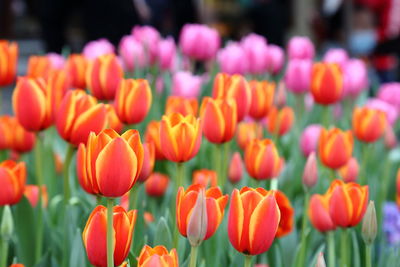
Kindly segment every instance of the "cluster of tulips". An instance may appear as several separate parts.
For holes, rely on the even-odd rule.
[[[330,49],[320,61],[316,61],[313,43],[307,37],[294,37],[288,43],[286,56],[283,48],[268,44],[265,38],[251,34],[222,48],[218,31],[203,25],[186,25],[182,30],[178,47],[172,38],[163,39],[156,30],[148,26],[136,27],[122,39],[118,51],[106,40],[93,41],[85,46],[82,54],[30,56],[26,75],[16,78],[18,47],[14,42],[0,41],[0,86],[10,86],[16,81],[12,96],[13,115],[0,115],[0,204],[2,211],[0,233],[0,266],[89,266],[107,267],[122,266],[155,267],[176,266],[325,266],[325,258],[328,266],[385,266],[385,260],[396,254],[386,242],[380,226],[383,220],[382,207],[385,201],[396,199],[394,166],[400,160],[395,133],[400,105],[400,83],[382,85],[375,98],[366,98],[369,86],[367,65],[361,60],[349,58],[344,49]],[[400,176],[399,174],[397,200],[400,206]]]

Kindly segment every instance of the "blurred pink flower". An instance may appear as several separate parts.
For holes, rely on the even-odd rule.
[[[172,80],[172,95],[177,96],[182,96],[188,98],[197,98],[199,95],[201,90],[202,82],[202,77],[193,75],[192,73],[184,71],[179,71],[174,74]]]
[[[147,64],[145,52],[143,47],[141,43],[136,40],[132,35],[127,35],[122,38],[119,45],[119,53],[123,63],[124,68],[129,71],[134,71],[136,67],[142,68],[146,66]]]
[[[292,37],[289,41],[287,51],[288,49],[288,57],[291,59],[308,59],[312,60],[314,58],[315,52],[314,46],[312,42],[308,37],[296,36]]]
[[[313,124],[306,127],[303,132],[300,139],[300,148],[304,156],[307,157],[312,153],[310,152],[315,152],[317,149],[318,142],[322,126],[317,124]]]
[[[373,98],[368,100],[365,106],[376,109],[380,110],[386,113],[387,118],[389,123],[392,125],[395,123],[398,117],[398,112],[395,106],[384,101],[380,99],[377,98]]]
[[[115,49],[113,45],[106,39],[103,38],[98,40],[92,41],[87,43],[83,49],[83,55],[87,58],[91,60],[92,60],[102,55],[113,53],[114,53]]]
[[[312,66],[312,60],[296,59],[291,59],[288,64],[285,75],[285,83],[288,90],[294,93],[304,93],[309,91],[310,87],[311,76]]]
[[[48,52],[47,57],[50,61],[52,66],[52,68],[58,69],[62,69],[64,67],[65,63],[65,59],[62,55],[55,53],[49,53]]]
[[[186,24],[182,29],[179,41],[179,45],[181,49],[183,54],[193,59],[197,60],[206,61],[215,58],[217,52],[220,47],[220,36],[216,30],[205,25],[197,24]]]
[[[341,103],[340,102],[333,105],[333,111],[332,109],[334,119],[337,120],[341,119],[342,115],[343,115],[343,111]]]
[[[351,59],[346,62],[343,68],[344,79],[343,83],[344,88],[343,97],[349,97],[356,98],[363,90],[367,89],[368,85],[368,77],[367,68],[365,64],[362,60],[358,59]]]
[[[348,53],[347,53],[345,49],[339,48],[330,48],[325,54],[322,61],[330,63],[335,63],[339,64],[341,68],[344,68],[345,65],[349,59]]]
[[[262,36],[253,33],[244,37],[241,41],[241,45],[245,52],[247,58],[248,68],[248,72],[252,74],[261,74],[266,72],[267,62],[267,55],[268,47],[266,39]]]
[[[305,108],[306,111],[311,111],[314,105],[314,99],[311,93],[307,93],[304,98]]]
[[[221,49],[218,53],[217,58],[221,71],[232,75],[235,74],[244,74],[247,70],[247,58],[244,49],[236,42],[229,42],[225,48]]]
[[[276,74],[281,71],[285,61],[285,57],[284,50],[280,47],[276,45],[268,45],[268,49],[266,55],[266,67],[269,73]]]
[[[146,25],[147,26],[136,26],[132,29],[131,33],[136,40],[141,43],[147,56],[148,61],[152,64],[156,62],[158,50],[158,42],[159,42],[161,38],[159,33],[154,27]]]
[[[382,84],[378,92],[377,97],[382,100],[396,107],[397,111],[400,112],[400,83],[398,82],[394,82],[390,83]]]
[[[159,64],[162,70],[171,70],[174,68],[176,55],[176,47],[175,42],[172,37],[169,37],[165,39],[160,41],[159,40],[158,47],[158,53],[157,51]]]

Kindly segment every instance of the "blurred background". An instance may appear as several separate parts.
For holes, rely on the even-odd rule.
[[[291,36],[298,35],[309,36],[314,42],[320,55],[330,47],[345,47],[351,55],[364,58],[378,75],[380,82],[397,81],[400,75],[398,60],[400,52],[400,0],[224,0],[44,0],[0,0],[0,39],[18,40],[20,47],[20,55],[19,73],[24,73],[25,61],[30,54],[41,54],[49,52],[64,53],[79,52],[86,42],[105,37],[117,46],[123,35],[129,34],[133,26],[138,24],[155,26],[164,36],[171,35],[178,39],[181,27],[186,23],[205,23],[216,28],[224,39],[238,39],[251,31],[266,37],[269,43],[285,46],[286,42]]]

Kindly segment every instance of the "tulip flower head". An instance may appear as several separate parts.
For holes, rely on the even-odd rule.
[[[200,95],[202,86],[202,77],[200,76],[194,75],[190,72],[186,71],[177,71],[179,72],[175,72],[172,78],[172,83],[171,94],[174,96],[178,96],[188,98],[196,98]]]
[[[217,60],[222,72],[232,75],[235,74],[240,74],[242,75],[246,73],[248,69],[247,56],[244,49],[239,43],[235,42],[229,42],[224,48],[219,51],[217,56]]]
[[[322,126],[321,126],[317,124],[314,124],[307,126],[304,130],[300,138],[300,147],[302,152],[305,157],[307,157],[313,152],[317,151],[317,149],[319,138],[321,132]]]
[[[86,77],[85,77],[88,64],[87,60],[83,55],[79,54],[73,54],[68,57],[66,64],[66,68],[65,68],[71,80],[71,86],[75,88],[81,89],[85,89],[86,87]]]
[[[200,112],[203,124],[203,133],[207,140],[213,143],[224,143],[230,141],[234,136],[236,128],[237,121],[236,102],[232,99],[213,99],[209,97],[205,97],[203,101]]]
[[[249,116],[255,119],[255,120],[259,120],[265,118],[268,114],[272,107],[274,99],[275,89],[275,83],[272,82],[270,83],[266,81],[259,81],[251,80],[249,84],[251,91],[251,103],[249,111]]]
[[[280,46],[274,45],[268,45],[268,47],[266,55],[266,67],[268,72],[274,75],[278,74],[282,69],[284,65],[285,61],[285,56],[284,51]]]
[[[240,252],[249,255],[257,255],[263,253],[269,249],[275,238],[280,223],[281,215],[274,192],[259,188],[256,189],[245,187],[240,190],[234,188],[231,198],[228,220],[228,233],[229,239],[233,247]]]
[[[228,177],[230,181],[230,182],[234,184],[239,182],[242,178],[243,174],[243,161],[239,152],[235,152],[232,157],[229,166]]]
[[[34,55],[29,57],[26,76],[30,78],[36,79],[37,78],[42,78],[46,81],[50,72],[50,71],[54,69],[49,57],[45,56],[36,56]]]
[[[83,56],[89,60],[94,60],[99,57],[105,55],[114,53],[115,48],[114,47],[107,39],[101,38],[103,39],[100,39],[89,42],[85,45],[83,49]]]
[[[0,116],[0,149],[10,149],[14,151],[19,153],[23,153],[28,152],[32,150],[36,142],[36,137],[34,133],[26,130],[20,124],[16,118],[6,115],[2,115],[4,116]]]
[[[102,131],[97,135],[91,131],[86,145],[81,142],[77,154],[77,174],[79,182],[85,191],[91,194],[101,195],[107,197],[121,197],[132,188],[139,176],[143,163],[144,151],[138,131],[134,130],[127,130],[124,134],[120,135],[110,128]]]
[[[176,249],[172,249],[170,252],[163,246],[156,246],[152,248],[146,244],[141,251],[139,256],[137,260],[138,262],[138,267],[174,267],[178,267],[179,265],[178,255],[177,254]]]
[[[10,42],[2,40],[0,42],[0,67],[1,65],[0,72],[0,86],[6,86],[11,84],[14,80],[16,76],[18,56],[18,44],[14,42]]]
[[[388,149],[392,149],[396,147],[397,145],[397,138],[395,133],[394,132],[393,128],[389,123],[386,127],[386,129],[384,135],[384,143],[386,148]]]
[[[339,173],[343,180],[343,181],[348,182],[356,182],[359,172],[359,166],[358,162],[356,158],[352,157],[352,159],[351,157],[345,166],[344,166],[339,169]]]
[[[312,66],[312,60],[297,59],[293,59],[288,62],[287,68],[285,74],[285,84],[289,91],[296,94],[300,94],[308,92],[310,89],[311,78]]]
[[[17,204],[21,199],[23,195],[25,187],[27,174],[26,170],[26,166],[24,162],[17,163],[17,162],[11,160],[7,160],[0,163],[0,206]]]
[[[145,133],[145,139],[146,143],[151,143],[154,145],[155,151],[155,157],[157,160],[161,160],[165,159],[165,157],[161,149],[160,134],[160,132],[159,134],[161,122],[159,121],[150,121],[147,126]]]
[[[107,208],[100,205],[93,210],[87,222],[82,235],[83,241],[89,261],[92,265],[100,267],[107,267],[107,243],[106,239],[107,231]],[[134,210],[127,212],[120,206],[115,206],[113,209],[113,215],[114,245],[114,262],[115,266],[121,265],[129,253],[135,224],[138,211]]]
[[[39,193],[41,196],[42,206],[45,207],[47,207],[48,203],[48,198],[47,187],[43,185],[39,191],[39,186],[35,185],[27,185],[25,186],[24,195],[28,200],[32,207],[36,207],[39,201]]]
[[[167,98],[165,114],[168,115],[174,113],[179,113],[183,115],[184,116],[190,115],[197,116],[198,108],[198,102],[196,98],[188,98],[177,96],[170,96]]]
[[[382,137],[385,131],[387,125],[386,114],[382,111],[366,107],[358,108],[358,107],[354,109],[352,122],[353,126],[353,131],[356,137],[361,141],[368,143],[374,142]]]
[[[368,186],[361,186],[358,184],[352,182],[346,183],[340,180],[334,180],[331,184],[329,189],[332,193],[329,202],[329,210],[330,216],[334,224],[338,226],[343,228],[356,226],[360,222],[363,217],[367,207],[368,202],[369,192]]]
[[[319,140],[319,156],[323,164],[328,167],[332,169],[337,169],[345,165],[352,156],[353,146],[353,136],[351,131],[343,131],[337,128],[333,128],[329,130],[323,128],[320,135]]]
[[[318,167],[317,160],[315,154],[315,152],[311,152],[307,159],[306,164],[304,168],[302,179],[303,185],[304,185],[309,189],[315,186],[318,180]]]
[[[122,38],[119,45],[119,54],[123,64],[124,69],[127,71],[133,72],[134,70],[143,68],[148,65],[148,60],[146,57],[145,49],[141,43],[132,35],[127,35]]]
[[[332,192],[328,190],[324,195],[316,194],[312,195],[310,201],[308,212],[309,219],[314,228],[323,233],[329,231],[335,230],[336,226],[331,217],[329,211],[329,204]]]
[[[236,135],[236,139],[237,143],[242,150],[246,150],[245,149],[250,142],[254,139],[261,139],[262,137],[262,132],[263,130],[261,125],[257,123],[253,122],[242,122],[238,124]]]
[[[315,49],[313,44],[311,40],[307,37],[299,36],[295,36],[289,40],[288,47],[287,46],[288,57],[291,59],[305,59],[312,60],[314,57],[315,53]]]
[[[248,66],[248,72],[252,74],[261,74],[266,72],[267,68],[268,53],[268,49],[267,40],[262,36],[252,33],[242,38],[241,43],[247,58]]]
[[[286,134],[291,128],[294,122],[295,118],[294,112],[292,108],[288,106],[285,107],[279,110],[275,107],[273,107],[269,113],[268,118],[267,126],[268,130],[271,134],[276,135],[282,136]]]
[[[375,208],[374,201],[370,201],[363,219],[362,228],[362,236],[364,240],[365,243],[369,245],[372,244],[376,237],[377,233],[377,221]]]
[[[143,165],[139,175],[138,180],[140,182],[145,182],[152,172],[155,164],[155,147],[154,143],[150,142],[143,143],[144,153]]]
[[[337,102],[341,99],[343,91],[343,81],[342,72],[338,64],[332,63],[315,63],[313,66],[312,71],[311,92],[315,101],[319,104],[324,105],[328,105],[333,104]]]
[[[122,133],[120,132],[122,131],[124,126],[122,122],[120,120],[116,113],[115,107],[113,105],[109,104],[105,104],[107,121],[107,127],[105,128],[110,128],[114,130],[118,133]]]
[[[221,191],[218,187],[212,187],[206,190],[199,184],[189,186],[185,191],[183,187],[179,188],[176,201],[176,220],[179,231],[183,236],[188,238],[190,242],[198,245],[201,241],[206,240],[212,236],[218,228],[223,218],[225,207],[228,201],[228,195],[223,195]]]
[[[193,175],[192,184],[198,184],[204,187],[204,188],[215,187],[217,186],[217,174],[214,170],[202,169],[201,170],[197,170],[193,172]]]
[[[165,71],[166,70],[173,70],[175,64],[176,54],[176,45],[174,39],[171,37],[166,38],[166,39],[159,41],[158,45],[158,49],[157,53],[158,61],[160,68]]]
[[[195,118],[193,115],[184,116],[178,113],[173,113],[162,117],[160,129],[160,145],[162,153],[168,160],[176,162],[184,162],[190,160],[198,153],[201,142],[201,130],[200,120]]]
[[[146,193],[150,196],[156,197],[160,197],[163,196],[168,188],[169,182],[170,180],[168,176],[160,173],[155,172],[151,174],[145,182],[145,187]]]
[[[280,219],[276,236],[278,238],[285,236],[291,233],[293,229],[294,225],[294,209],[286,195],[281,191],[275,189],[274,193],[277,204],[280,211]]]

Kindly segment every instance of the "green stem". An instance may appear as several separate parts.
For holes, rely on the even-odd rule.
[[[378,207],[383,207],[383,204],[386,199],[389,186],[390,176],[390,172],[392,168],[392,163],[389,158],[387,156],[384,166],[382,181],[381,191],[379,195],[378,202]],[[382,208],[378,208],[380,209],[377,209],[377,219],[378,225],[381,225],[382,219]]]
[[[328,267],[335,267],[335,242],[334,237],[335,239],[334,232],[332,231],[328,231],[330,232],[327,232],[328,257]]]
[[[138,196],[139,186],[141,186],[141,184],[142,183],[138,182],[131,188],[129,195],[129,202],[128,209],[133,209],[137,208],[137,202]]]
[[[323,106],[323,110],[322,125],[326,128],[328,128],[330,125],[330,110],[329,106]]]
[[[35,166],[36,182],[39,189],[39,199],[37,207],[38,210],[37,215],[37,228],[36,233],[35,256],[35,262],[38,263],[41,257],[43,244],[43,233],[44,229],[43,222],[43,213],[42,196],[41,192],[43,184],[43,177],[42,146],[42,142],[38,133],[36,144],[34,151],[35,161]]]
[[[177,193],[180,186],[184,186],[184,172],[185,172],[184,168],[184,164],[178,162],[177,165],[177,175],[175,184],[175,188],[174,197],[175,195],[174,201],[171,201],[172,207],[172,209],[171,210],[176,212],[176,201],[175,203]],[[173,241],[174,248],[178,249],[177,246],[178,246],[179,238],[179,231],[178,226],[176,221],[175,221],[174,234],[174,243]],[[176,220],[176,216],[174,216],[175,220]]]
[[[252,256],[250,255],[246,255],[245,258],[244,267],[251,267]]]
[[[192,246],[191,248],[190,259],[190,263],[189,267],[196,267],[197,258],[198,250],[198,246]]]
[[[8,240],[6,240],[2,238],[0,244],[0,267],[7,267],[8,251]]]
[[[229,163],[229,156],[230,146],[229,142],[227,142],[222,145],[223,147],[222,149],[221,147],[222,159],[221,165],[222,163],[221,170],[221,190],[223,190],[227,182],[228,172],[227,168]]]
[[[102,201],[102,199],[101,195],[96,195],[96,206],[101,205]]]
[[[306,234],[307,226],[307,213],[306,211],[308,210],[310,194],[306,189],[305,195],[304,206],[303,211],[302,224],[301,241],[299,257],[298,264],[299,267],[306,266],[305,264],[307,243],[307,238]]]
[[[362,153],[362,159],[360,168],[359,179],[361,185],[368,183],[368,179],[365,177],[366,173],[366,170],[365,170],[368,165],[370,151],[369,146],[369,144],[363,144]]]
[[[270,190],[278,190],[278,182],[279,184],[278,178],[272,178],[270,184]]]
[[[73,145],[69,144],[68,147],[65,159],[63,172],[64,184],[64,205],[67,205],[69,201],[70,197],[70,183],[69,174],[70,164],[75,151],[75,149]]]
[[[114,239],[113,219],[113,216],[114,199],[108,197],[107,202],[107,267],[114,267],[114,260],[113,256],[114,243],[113,245]]]
[[[223,149],[222,145],[218,144],[215,144],[214,147],[214,153],[213,153],[215,157],[214,160],[214,169],[217,174],[217,178],[218,184],[222,189],[223,187],[223,180],[222,167]]]
[[[336,179],[337,179],[337,178],[336,174],[337,176],[336,170],[328,167],[329,173],[329,177],[330,175],[331,181],[332,181]]]
[[[366,248],[365,253],[365,262],[366,260],[365,265],[367,267],[372,267],[372,259],[371,252],[372,248],[370,244],[368,244],[367,246],[366,244],[365,250]]]
[[[341,234],[341,266],[345,267],[349,267],[349,249],[348,242],[349,244],[348,235],[348,229],[344,228],[346,229],[342,229]]]

